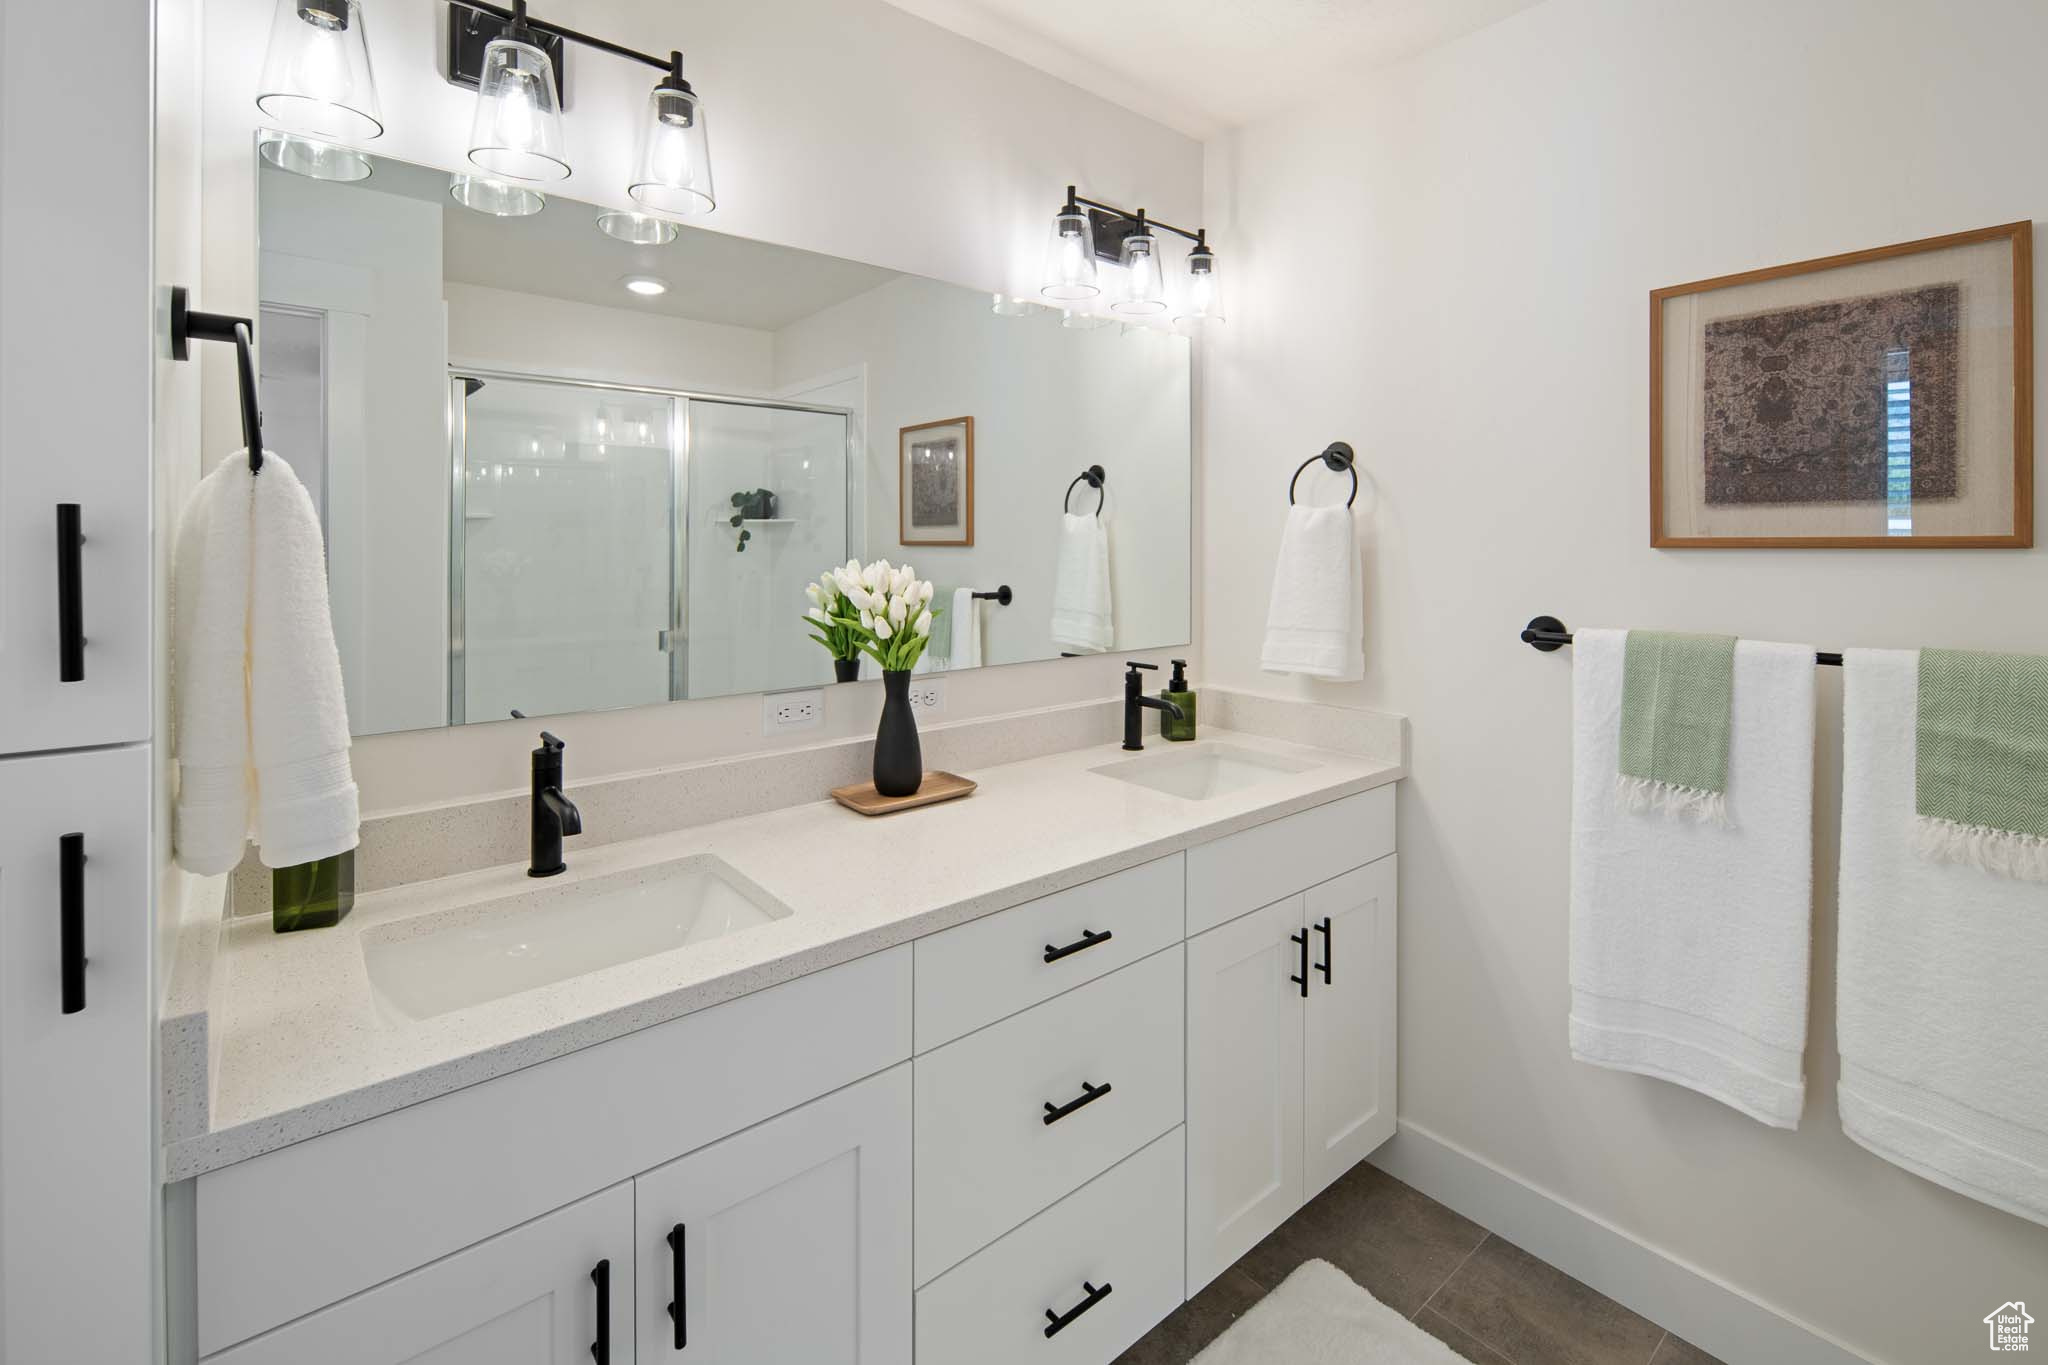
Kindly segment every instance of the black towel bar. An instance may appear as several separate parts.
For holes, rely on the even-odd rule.
[[[1573,634],[1557,617],[1542,615],[1531,619],[1519,634],[1521,641],[1542,652],[1552,652],[1573,643]],[[1817,651],[1815,661],[1817,665],[1840,666],[1843,662],[1843,656],[1840,652]]]
[[[1351,490],[1346,502],[1347,507],[1354,505],[1359,489],[1359,480],[1355,465],[1355,452],[1347,442],[1336,441],[1298,466],[1290,482],[1288,496],[1289,505],[1294,505],[1299,476],[1320,459],[1333,472],[1349,473],[1351,479]]]
[[[993,591],[972,591],[971,598],[979,600],[992,600],[1001,606],[1009,606],[1015,598],[1012,588],[1008,584],[1003,584]]]
[[[259,394],[253,346],[253,324],[248,318],[190,310],[187,291],[183,286],[171,286],[169,323],[171,358],[181,361],[189,359],[189,341],[196,340],[232,342],[237,349],[237,375],[243,435],[251,473],[259,471],[263,462]]]
[[[1085,469],[1069,485],[1063,497],[1063,512],[1070,512],[1071,496],[1076,487],[1085,482],[1098,492],[1098,504],[1094,514],[1100,518],[1106,498],[1104,486],[1107,477],[1102,465],[1093,464]]]

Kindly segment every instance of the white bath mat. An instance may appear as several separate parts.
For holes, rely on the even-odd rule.
[[[1463,1365],[1463,1359],[1367,1292],[1330,1264],[1318,1259],[1303,1263],[1194,1359],[1195,1365]]]

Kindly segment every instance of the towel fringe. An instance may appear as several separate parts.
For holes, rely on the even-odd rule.
[[[1719,826],[1729,825],[1725,793],[1674,784],[1659,780],[1625,774],[1616,774],[1616,794],[1624,808],[1634,812],[1660,812],[1675,818],[1688,818]]]
[[[2048,882],[2048,839],[2032,834],[1964,823],[1933,816],[1915,815],[1914,851],[1926,860],[1967,865],[1991,873],[2025,881]]]

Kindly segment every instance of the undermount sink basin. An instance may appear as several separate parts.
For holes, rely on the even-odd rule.
[[[1318,765],[1304,760],[1245,749],[1222,743],[1200,743],[1190,746],[1180,746],[1097,767],[1091,772],[1189,800],[1205,800],[1236,793],[1283,775],[1306,771]]]
[[[701,854],[670,862],[570,883],[536,882],[529,890],[365,931],[362,954],[371,986],[384,1012],[402,1019],[422,1020],[649,956],[705,942],[786,917],[790,912],[713,855]]]

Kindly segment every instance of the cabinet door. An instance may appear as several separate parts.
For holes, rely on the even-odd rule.
[[[0,1214],[0,1361],[141,1361],[152,1349],[150,1210],[156,1197],[154,1136],[150,1123],[150,753],[145,746],[0,761]],[[87,962],[65,990],[66,861],[71,865],[78,955]]]
[[[633,1188],[624,1182],[206,1359],[205,1365],[633,1365]]]
[[[637,1326],[641,1362],[709,1365],[901,1365],[911,1356],[911,1067],[904,1063],[656,1169],[636,1180]]]
[[[1304,894],[1312,964],[1305,1022],[1304,1077],[1305,1199],[1312,1198],[1394,1133],[1395,1123],[1395,981],[1396,859],[1391,855],[1310,889]]]
[[[151,661],[151,420],[154,329],[151,324],[151,28],[144,5],[7,5],[0,23],[0,335],[0,753],[80,747],[144,739],[149,734]],[[60,565],[67,598],[76,582],[76,635],[87,637],[77,677],[60,675]],[[77,505],[84,542],[59,545],[59,504]],[[95,80],[78,81],[50,53],[92,52]]]
[[[1297,895],[1223,924],[1187,942],[1187,1146],[1187,1292],[1191,1297],[1302,1204],[1303,995],[1295,979],[1301,972],[1303,898]]]

